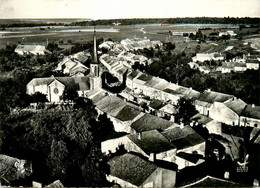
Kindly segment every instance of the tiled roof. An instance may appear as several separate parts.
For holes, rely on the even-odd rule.
[[[32,86],[47,85],[51,84],[55,79],[59,81],[66,86],[73,86],[78,90],[89,90],[90,88],[89,77],[54,77],[52,76],[48,78],[35,78],[30,81],[27,85],[28,86]]]
[[[157,109],[159,109],[164,106],[162,101],[156,99],[152,101],[149,105],[151,108],[159,110]]]
[[[183,186],[182,187],[182,188],[191,187],[245,187],[247,186],[238,183],[226,180],[213,177],[209,176],[207,176],[193,183]]]
[[[128,153],[126,153],[126,154],[112,158],[108,163],[110,166],[110,175],[114,176],[132,184],[138,186],[142,185],[142,184],[157,168],[157,166],[135,155]]]
[[[17,180],[20,178],[30,175],[32,172],[32,163],[29,161],[22,160],[12,157],[6,155],[0,154],[0,184],[4,185],[9,182],[5,182],[7,181],[12,181]],[[16,167],[16,164],[21,164],[23,163],[25,164],[21,165],[21,168]]]
[[[177,112],[177,111],[173,105],[169,104],[166,105],[161,108],[160,107],[160,111],[162,111],[169,114],[176,114]]]
[[[245,109],[242,113],[241,115],[247,117],[256,119],[260,119],[260,106],[257,106],[247,105]]]
[[[213,91],[204,91],[197,100],[206,102],[214,104],[212,103],[216,102],[224,102],[234,97],[234,96],[226,94]]]
[[[169,142],[167,138],[166,138],[160,133],[156,130],[150,130],[152,131],[147,131],[137,134],[131,134],[127,136],[132,142],[133,142],[140,148],[148,155],[149,155],[152,153],[156,154],[159,153],[171,150],[176,148],[173,144]],[[139,136],[139,134],[141,134],[140,138],[138,138]]]
[[[196,121],[197,122],[205,125],[213,120],[207,116],[205,116],[201,114],[200,115],[199,113],[195,115],[190,119]]]
[[[15,51],[19,50],[18,51],[33,52],[43,51],[45,50],[45,46],[43,45],[24,45],[20,44],[16,47]]]
[[[141,113],[140,111],[130,106],[126,105],[123,109],[119,111],[117,115],[115,117],[123,121],[127,121],[132,120],[136,117]]]
[[[189,126],[184,126],[186,127],[182,128],[177,127],[163,131],[162,134],[167,138],[176,146],[178,150],[181,149],[187,148],[205,142],[205,140]]]
[[[247,58],[246,63],[255,64],[259,64],[260,62],[259,60],[255,59],[248,59]]]
[[[247,104],[243,101],[240,99],[233,99],[235,100],[228,101],[223,104],[226,106],[236,113],[236,114],[241,115],[241,114],[245,108]]]
[[[131,124],[131,126],[136,132],[140,132],[152,130],[159,129],[163,130],[166,129],[172,125],[173,123],[169,121],[158,117],[153,115],[147,114],[146,114]]]
[[[106,97],[96,103],[97,108],[106,113],[110,115],[115,116],[119,113],[119,111],[123,109],[123,108],[126,104],[126,102],[124,102],[124,100],[118,97],[114,96],[106,96]]]

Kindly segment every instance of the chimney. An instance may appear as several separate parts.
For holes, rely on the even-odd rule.
[[[171,115],[170,120],[170,122],[175,122],[175,116]]]
[[[253,185],[255,187],[259,187],[259,180],[255,179],[254,178]]]
[[[149,161],[154,162],[156,159],[156,157],[155,153],[150,153],[149,157]]]
[[[252,104],[252,108],[255,108],[255,104]]]
[[[229,179],[230,174],[227,170],[224,174],[224,179]]]
[[[142,133],[140,131],[138,134],[138,140],[141,140],[142,136]]]
[[[182,129],[184,128],[184,124],[185,123],[181,122],[179,127]]]
[[[211,89],[209,88],[206,90],[209,92],[211,92]]]

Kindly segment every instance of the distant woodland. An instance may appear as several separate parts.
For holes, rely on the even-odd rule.
[[[88,26],[96,24],[97,25],[112,25],[115,23],[119,23],[122,25],[146,24],[175,24],[179,23],[208,24],[240,24],[259,25],[260,21],[260,18],[258,18],[242,17],[244,18],[228,17],[221,18],[217,17],[187,17],[183,18],[148,18],[126,19],[112,19],[106,20],[102,19],[98,20],[73,22],[69,23],[55,22],[42,23],[44,22],[34,23],[28,23],[24,22],[24,23],[19,22],[15,23],[8,23],[0,24],[0,27],[3,29],[7,27],[25,27],[46,26],[60,25],[67,26]]]

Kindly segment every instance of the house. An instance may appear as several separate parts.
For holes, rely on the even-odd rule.
[[[131,128],[131,124],[138,119],[144,115],[146,115],[138,109],[136,109],[138,108],[133,106],[127,105],[126,105],[115,115],[117,116],[110,116],[110,119],[113,123],[115,131],[120,132],[125,132],[130,133],[132,132]]]
[[[110,41],[106,41],[104,42],[99,45],[99,49],[105,48],[105,49],[109,50],[113,49],[113,48],[115,44],[114,42]]]
[[[212,187],[213,184],[214,186],[215,187],[246,187],[248,186],[238,183],[223,179],[217,178],[211,176],[207,176],[205,177],[200,179],[196,181],[185,185],[179,186],[180,188],[197,187]]]
[[[232,98],[234,99],[224,102],[214,102],[209,109],[209,117],[223,123],[230,125],[236,125],[240,126],[240,117],[245,108],[247,104],[243,101],[240,99]]]
[[[15,52],[20,55],[32,54],[35,55],[44,55],[46,53],[50,53],[46,48],[44,45],[26,45],[20,44],[15,48]]]
[[[32,95],[37,92],[39,92],[46,95],[47,98],[49,102],[58,102],[62,101],[62,97],[63,93],[66,88],[72,88],[76,90],[79,96],[85,96],[88,91],[89,93],[90,87],[90,78],[88,77],[56,77],[52,76],[48,78],[35,78],[30,81],[27,85],[27,94]]]
[[[182,152],[193,154],[199,154],[203,156],[205,156],[205,140],[196,132],[189,126],[180,127],[176,126],[175,127],[164,130],[162,133],[171,143],[177,147],[177,153]]]
[[[250,69],[259,70],[259,65],[260,61],[257,59],[247,59],[246,61],[246,65],[247,69]]]
[[[150,114],[146,114],[144,115],[135,121],[130,125],[131,129],[131,133],[138,133],[146,131],[158,129],[159,130],[164,130],[174,125],[174,123],[159,117]]]
[[[199,114],[194,115],[191,119],[196,124],[201,124],[206,127],[210,134],[216,134],[221,135],[222,133],[222,129],[221,122],[220,122],[216,120],[214,120],[209,117],[198,113]]]
[[[174,114],[178,113],[177,112],[176,108],[171,104],[167,104],[165,105],[159,109],[160,116],[163,117],[171,119],[169,120],[173,122],[174,122]]]
[[[195,106],[196,108],[199,112],[200,113],[207,116],[209,115],[209,110],[211,106],[214,102],[222,102],[222,103],[231,99],[235,97],[234,96],[226,94],[225,94],[218,92],[212,91],[209,89],[207,90],[206,90],[202,93],[201,94],[195,102]]]
[[[108,181],[118,184],[122,187],[149,187],[153,188],[154,187],[158,188],[169,187],[174,187],[176,180],[176,171],[169,165],[163,165],[163,167],[160,165],[146,160],[134,154],[127,153],[121,156],[117,156],[108,161],[110,168],[110,174],[106,176]]]
[[[10,186],[10,182],[17,180],[21,178],[25,178],[26,176],[30,176],[32,173],[32,163],[31,161],[23,160],[12,157],[6,155],[0,154],[0,185],[3,185]]]
[[[256,127],[260,128],[260,106],[252,105],[247,105],[241,115],[240,120],[240,124],[243,126],[247,126]]]
[[[60,62],[55,70],[56,71],[62,71],[64,75],[65,74],[69,74],[71,76],[79,75],[81,73],[80,75],[82,75],[84,76],[84,74],[89,68],[87,67],[77,60],[71,57],[67,57],[65,58]]]
[[[151,130],[136,134],[131,134],[118,138],[108,140],[101,143],[101,150],[102,152],[107,154],[111,152],[113,153],[116,152],[117,148],[119,148],[119,146],[123,145],[125,149],[129,152],[133,152],[138,153],[147,158],[153,159],[154,161],[157,160],[163,160],[171,162],[173,162],[176,154],[176,146],[169,142],[168,139],[163,136],[159,131],[155,130]]]
[[[217,61],[220,60],[222,60],[220,61],[224,60],[224,56],[221,54],[215,52],[213,53],[197,53],[195,57],[192,58],[193,62],[199,61],[200,62],[208,61],[213,60]]]

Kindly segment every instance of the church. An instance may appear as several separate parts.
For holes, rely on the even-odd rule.
[[[95,28],[94,30],[94,44],[93,49],[92,60],[90,66],[90,72],[87,76],[81,77],[56,77],[52,76],[47,78],[35,78],[30,81],[27,85],[27,94],[32,95],[37,92],[44,94],[47,98],[49,102],[61,102],[63,93],[66,88],[75,88],[79,96],[84,97],[85,97],[87,93],[91,90],[101,89],[102,85],[101,74],[99,62],[97,54],[96,33]]]

